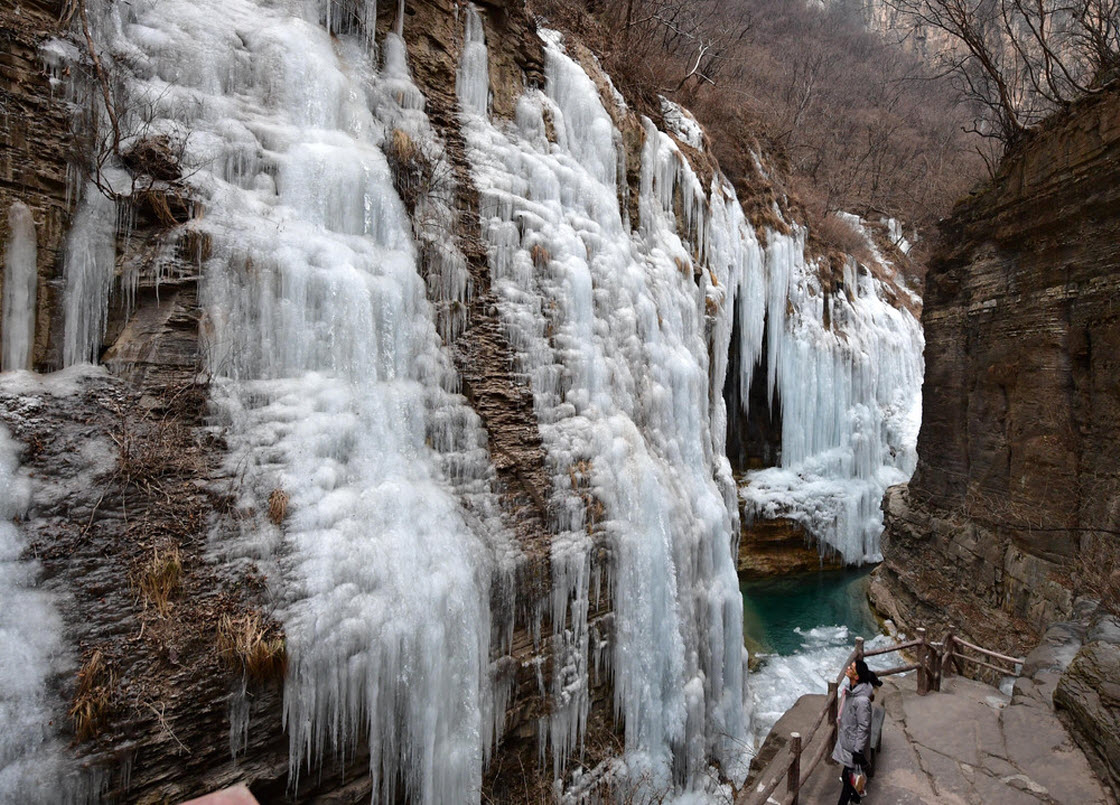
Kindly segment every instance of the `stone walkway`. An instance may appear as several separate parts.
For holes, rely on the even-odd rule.
[[[887,709],[875,778],[871,779],[864,802],[873,805],[1032,805],[1043,803],[1102,805],[1113,802],[1090,769],[1085,757],[1056,717],[1050,703],[1053,686],[1051,679],[1020,679],[1011,698],[991,686],[958,677],[945,680],[941,692],[918,697],[913,676],[887,678],[875,699]],[[789,732],[806,733],[825,701],[824,695],[805,695],[776,724],[770,738],[783,744],[770,768],[780,768],[786,757]],[[838,799],[840,787],[838,766],[821,762],[800,795],[800,805],[829,805]],[[807,763],[819,745],[819,738],[803,752]],[[771,802],[786,794],[783,781]]]

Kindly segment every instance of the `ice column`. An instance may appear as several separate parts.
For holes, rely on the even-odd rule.
[[[65,288],[63,300],[64,320],[63,364],[67,366],[83,361],[96,361],[106,327],[110,292],[114,276],[116,254],[115,237],[117,218],[116,203],[101,192],[93,182],[86,182],[64,249],[64,270]]]
[[[487,113],[489,100],[488,71],[488,51],[485,45],[481,19],[472,7],[467,14],[463,49],[457,77],[457,93],[461,108],[466,112],[483,115]]]
[[[30,499],[29,483],[18,474],[18,446],[4,425],[0,423],[0,725],[0,802],[26,802],[43,801],[45,792],[59,792],[57,754],[45,750],[50,734],[48,725],[56,715],[48,705],[47,682],[53,670],[52,663],[60,650],[61,621],[46,593],[36,589],[38,570],[36,563],[20,559],[26,540],[13,519],[23,514]]]
[[[5,254],[5,269],[3,289],[3,336],[1,370],[6,371],[29,368],[33,343],[36,307],[37,263],[36,231],[31,211],[24,203],[14,202],[9,211],[9,236]]]

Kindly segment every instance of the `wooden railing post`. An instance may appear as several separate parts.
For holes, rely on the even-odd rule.
[[[787,781],[787,785],[788,793],[792,794],[791,805],[798,805],[798,796],[800,784],[800,761],[802,750],[802,743],[800,734],[796,732],[791,732],[790,737],[790,745],[791,761],[788,772]]]
[[[936,648],[931,645],[930,664],[930,678],[931,690],[935,692],[940,692],[941,688],[942,667],[943,655],[947,645],[944,641]]]
[[[836,738],[838,727],[837,723],[839,714],[838,707],[839,685],[834,681],[828,682],[828,713],[827,715],[829,726],[825,739],[828,745],[834,745]],[[826,755],[826,762],[831,765],[836,762],[832,760],[831,755]]]
[[[855,660],[861,660],[864,658],[864,639],[861,637],[855,637]]]
[[[943,644],[943,651],[941,663],[940,675],[942,679],[952,676],[953,671],[952,667],[954,648],[954,626],[950,625]]]
[[[929,648],[927,637],[927,633],[925,628],[917,628],[917,640],[921,641],[917,647],[917,660],[918,664],[917,675],[917,694],[924,696],[929,692],[929,671],[928,660]]]

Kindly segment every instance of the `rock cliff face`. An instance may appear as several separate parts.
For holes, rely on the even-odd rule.
[[[907,624],[955,620],[958,626],[1009,648],[1024,648],[1047,623],[1068,616],[1084,563],[1120,538],[1120,316],[1116,303],[1120,289],[1120,97],[1115,86],[1047,124],[1004,160],[992,184],[960,204],[943,226],[941,244],[929,267],[924,312],[926,369],[918,470],[908,486],[892,488],[886,498],[885,562],[873,591],[881,608]]]
[[[49,353],[49,329],[61,297],[59,252],[71,216],[68,173],[78,148],[72,133],[72,111],[60,86],[54,88],[41,48],[58,34],[58,21],[64,3],[54,0],[23,0],[0,7],[0,217],[6,243],[8,236],[8,214],[14,202],[25,204],[32,212],[37,239],[37,301],[34,318],[34,348],[29,367],[58,368],[60,356]],[[4,280],[0,275],[0,294]]]

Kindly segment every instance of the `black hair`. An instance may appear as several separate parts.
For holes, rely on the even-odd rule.
[[[859,683],[869,682],[873,687],[880,687],[883,683],[874,672],[870,670],[866,663],[863,659],[857,659],[855,663],[858,680]]]

